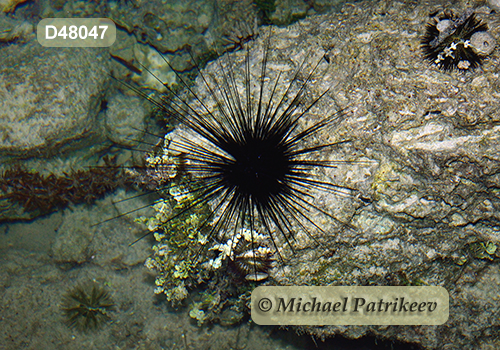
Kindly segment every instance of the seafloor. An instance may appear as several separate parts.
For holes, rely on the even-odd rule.
[[[283,249],[287,264],[271,271],[267,284],[304,285],[437,285],[446,287],[450,295],[450,318],[442,326],[342,326],[277,328],[257,326],[247,317],[218,316],[217,322],[200,325],[188,314],[193,301],[188,296],[185,306],[174,308],[162,296],[154,294],[156,273],[143,265],[153,253],[154,238],[148,237],[130,245],[147,230],[133,219],[154,214],[151,208],[106,222],[112,217],[146,206],[156,197],[144,195],[126,181],[111,187],[106,196],[52,207],[11,200],[9,183],[0,186],[0,349],[251,349],[352,348],[500,349],[500,172],[499,55],[496,49],[479,68],[469,72],[443,71],[423,60],[419,44],[430,16],[449,8],[460,14],[472,6],[495,38],[500,36],[500,16],[484,1],[364,1],[339,5],[339,1],[275,1],[275,8],[263,10],[250,1],[0,1],[0,115],[0,160],[2,173],[21,164],[28,172],[59,177],[100,164],[104,155],[117,156],[117,164],[139,164],[152,137],[143,131],[165,133],[146,100],[109,77],[131,82],[153,96],[165,91],[150,74],[136,74],[145,67],[169,84],[177,79],[155,50],[159,50],[188,79],[196,76],[187,46],[197,62],[208,62],[227,50],[232,52],[232,62],[240,66],[246,53],[239,46],[250,47],[253,76],[259,76],[262,49],[269,34],[272,39],[268,78],[272,81],[280,70],[286,80],[309,54],[307,69],[319,61],[317,71],[306,90],[309,100],[329,89],[328,93],[303,120],[306,125],[333,111],[345,108],[345,118],[319,141],[332,142],[349,139],[349,144],[323,156],[346,163],[319,175],[355,189],[364,200],[319,194],[316,202],[358,229],[347,229],[333,225],[314,248],[307,236],[297,235],[298,255]],[[36,41],[36,25],[43,17],[110,17],[118,24],[117,42],[110,48],[43,48]],[[68,327],[61,307],[65,293],[89,279],[108,289],[116,306],[110,313],[110,321],[97,330],[84,332]],[[228,61],[207,64],[205,75],[216,74]],[[318,215],[313,220],[324,227],[332,223]],[[199,77],[194,90],[203,95],[203,85]],[[45,191],[33,187],[31,194]]]

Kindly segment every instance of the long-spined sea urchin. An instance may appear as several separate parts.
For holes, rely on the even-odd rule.
[[[187,92],[182,97],[165,84],[171,97],[160,100],[151,98],[136,88],[128,86],[181,124],[174,137],[168,136],[164,143],[169,154],[176,154],[182,162],[158,162],[153,167],[153,176],[175,174],[177,166],[192,176],[188,187],[189,195],[194,198],[189,205],[171,216],[170,221],[197,207],[210,203],[212,212],[199,229],[205,229],[209,238],[224,242],[223,233],[234,236],[242,228],[266,234],[275,251],[279,251],[283,243],[293,249],[296,230],[301,230],[314,239],[314,231],[325,232],[312,216],[312,212],[322,215],[342,226],[352,228],[349,223],[339,219],[327,208],[322,207],[314,202],[313,190],[354,197],[356,191],[348,187],[318,178],[317,169],[333,168],[341,162],[320,159],[319,154],[349,141],[343,140],[319,144],[314,142],[321,132],[341,122],[345,115],[343,111],[334,112],[326,111],[323,118],[306,127],[301,122],[330,90],[326,89],[314,98],[305,98],[307,88],[316,73],[321,60],[311,66],[308,54],[287,84],[283,83],[280,72],[275,80],[269,84],[267,75],[270,40],[264,46],[259,78],[255,82],[251,77],[251,54],[246,50],[242,77],[236,76],[231,56],[226,55],[226,65],[218,65],[220,75],[216,77],[198,72],[206,93],[201,95],[192,88],[177,74]],[[283,238],[279,243],[277,237]]]

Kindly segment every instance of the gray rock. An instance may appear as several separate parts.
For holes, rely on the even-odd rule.
[[[149,103],[142,98],[135,96],[127,96],[118,92],[109,100],[106,112],[106,119],[105,123],[108,134],[108,138],[117,144],[131,146],[131,145],[136,146],[138,141],[133,141],[141,138],[144,129],[144,120],[149,111],[146,105],[144,104]]]
[[[203,62],[212,57],[218,52],[222,52],[227,48],[234,48],[239,46],[241,41],[250,38],[256,29],[257,19],[257,10],[251,0],[239,1],[232,0],[212,1],[208,0],[200,1],[154,1],[144,2],[140,7],[135,5],[131,2],[127,2],[111,6],[109,15],[118,25],[129,33],[133,33],[138,42],[149,45],[165,55],[167,59],[176,70],[186,71],[195,67],[192,57],[198,62]],[[131,55],[121,48],[121,52],[112,52],[121,59],[130,60]],[[145,64],[142,60],[138,62]]]
[[[52,257],[57,263],[70,266],[76,264],[81,264],[89,260],[92,254],[90,247],[94,234],[94,229],[90,227],[92,223],[87,211],[78,211],[74,212],[66,211],[61,225],[58,229],[56,238],[52,248]]]
[[[310,6],[306,1],[298,0],[277,0],[276,3],[276,10],[272,13],[271,18],[272,22],[279,25],[283,25],[290,24],[294,19],[301,18],[305,17],[308,10]]]
[[[500,1],[498,0],[488,0],[487,2],[489,7],[493,9],[494,10],[499,11],[500,9]]]
[[[210,1],[191,1],[187,2],[179,1],[161,2],[163,1],[153,1],[142,4],[138,9],[133,3],[128,3],[117,6],[110,7],[110,16],[120,27],[125,28],[130,32],[133,32],[139,41],[147,43],[156,48],[163,53],[167,52],[172,53],[184,47],[187,43],[191,43],[198,36],[202,36],[213,19],[214,12],[213,5]]]
[[[0,13],[0,42],[6,43],[14,41],[21,42],[27,42],[30,38],[34,38],[34,26],[30,23],[26,21],[16,20],[6,16],[4,13]]]
[[[108,80],[105,51],[100,49],[72,48],[48,48],[42,47],[34,39],[26,44],[12,44],[0,48],[0,59],[2,63],[0,69],[0,152],[25,158],[32,155],[47,156],[59,152],[63,149],[76,149],[93,143],[92,137],[100,133],[96,129],[96,119]]]

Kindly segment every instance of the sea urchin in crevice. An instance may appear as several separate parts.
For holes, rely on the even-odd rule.
[[[487,31],[488,27],[485,23],[478,19],[472,9],[467,9],[462,15],[458,16],[452,11],[448,10],[442,15],[434,18],[431,22],[427,24],[425,34],[421,41],[421,45],[425,59],[446,71],[450,71],[456,69],[463,71],[473,69],[481,65],[483,59],[492,52],[495,46],[495,40]]]

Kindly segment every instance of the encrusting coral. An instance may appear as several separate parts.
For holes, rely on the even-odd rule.
[[[238,240],[225,242],[211,241],[207,238],[209,229],[202,230],[198,228],[211,217],[212,211],[207,203],[193,207],[196,198],[192,192],[192,187],[197,185],[194,180],[178,169],[164,177],[169,179],[162,187],[163,199],[158,200],[153,207],[157,214],[152,217],[142,217],[138,220],[147,226],[157,242],[153,247],[153,255],[147,259],[145,266],[157,272],[155,294],[164,294],[173,307],[186,303],[189,294],[191,300],[189,315],[200,324],[207,322],[217,322],[228,325],[238,323],[249,311],[250,290],[255,287],[255,283],[268,277],[267,270],[271,268],[272,260],[271,251],[261,235],[256,232],[242,231],[236,236]],[[160,154],[150,154],[147,158],[148,167],[164,169],[163,163],[172,161],[171,155],[160,150]],[[259,253],[254,257],[248,257],[249,251]],[[143,182],[143,187],[149,187]],[[140,181],[141,177],[135,176]]]

